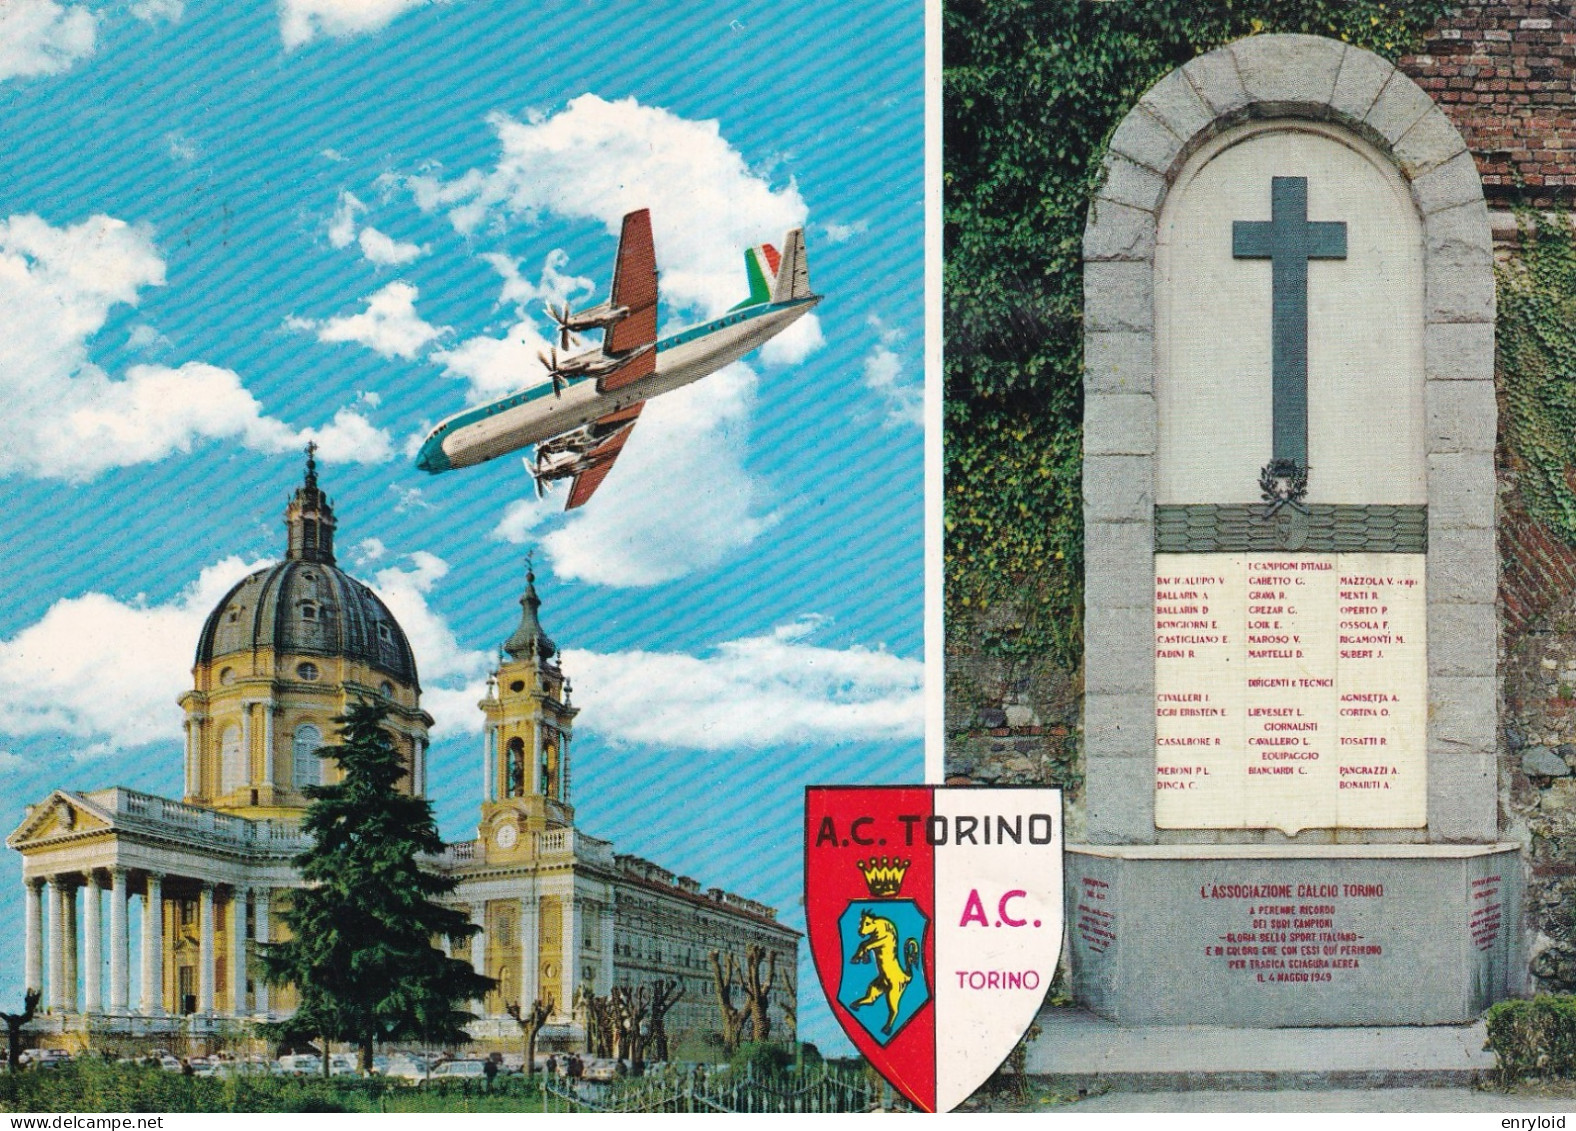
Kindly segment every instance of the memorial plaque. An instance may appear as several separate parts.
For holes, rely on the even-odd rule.
[[[1291,835],[1304,828],[1414,828],[1426,822],[1426,598],[1421,554],[1157,554],[1155,599],[1156,825],[1162,828],[1275,828]]]

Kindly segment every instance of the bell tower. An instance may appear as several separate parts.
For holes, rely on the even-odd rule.
[[[538,614],[541,602],[528,564],[526,589],[520,600],[522,611],[518,626],[502,647],[499,666],[489,678],[487,697],[478,705],[486,716],[484,742],[484,799],[479,832],[488,861],[505,861],[529,856],[539,834],[573,826],[569,753],[572,720],[578,712],[571,704],[571,688],[559,665],[557,646],[542,628]]]

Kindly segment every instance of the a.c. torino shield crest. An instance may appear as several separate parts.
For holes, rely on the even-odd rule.
[[[862,1054],[898,1089],[923,1110],[947,1111],[968,1097],[1000,1064],[1032,1022],[1055,973],[1062,942],[1062,833],[1059,789],[910,786],[809,787],[806,792],[806,908],[809,939],[818,975],[839,1023]]]

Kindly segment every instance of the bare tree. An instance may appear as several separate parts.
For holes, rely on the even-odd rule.
[[[746,1000],[745,1006],[751,1025],[753,1041],[766,1042],[770,1037],[771,1023],[769,1012],[770,999],[776,975],[776,952],[768,952],[760,944],[751,943],[747,946],[743,983]],[[765,978],[761,978],[761,965],[764,958],[767,968]]]
[[[554,1008],[554,998],[549,994],[545,1001],[539,998],[532,1003],[529,1014],[522,1016],[521,1003],[506,1003],[506,1011],[521,1027],[524,1038],[524,1071],[527,1076],[534,1075],[534,1062],[536,1042],[540,1032]]]
[[[731,953],[726,956],[726,963],[718,950],[711,950],[709,956],[713,973],[714,988],[721,1018],[723,1047],[730,1053],[736,1051],[740,1042],[744,1023],[747,1018],[746,1007],[736,1007],[733,1003],[734,984],[738,974],[737,962]]]
[[[8,1070],[13,1073],[18,1071],[21,1048],[22,1029],[35,1017],[41,1000],[41,991],[37,989],[29,989],[25,992],[23,1012],[16,1014],[0,1012],[0,1021],[4,1022],[7,1030]]]
[[[610,993],[610,1005],[616,1037],[616,1055],[620,1060],[628,1059],[631,1076],[644,1075],[644,1051],[649,1031],[645,1026],[650,1013],[651,987],[642,986],[637,989],[616,985]]]
[[[583,985],[578,992],[579,1004],[585,1014],[586,1051],[588,1056],[605,1057],[613,1055],[612,1049],[615,1036],[611,997],[598,997]]]
[[[665,1062],[671,1058],[665,1023],[666,1014],[685,995],[685,988],[681,980],[659,978],[652,984],[650,1034],[650,1042],[653,1060]]]

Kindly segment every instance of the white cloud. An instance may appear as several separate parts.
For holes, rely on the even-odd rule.
[[[919,383],[905,379],[903,363],[894,348],[904,337],[899,331],[887,329],[877,316],[871,315],[867,321],[877,335],[877,342],[863,360],[863,383],[886,403],[887,411],[886,423],[890,425],[923,425],[923,390]]]
[[[597,285],[592,279],[571,275],[564,272],[569,256],[561,249],[554,249],[545,257],[538,281],[533,284],[522,275],[520,261],[502,254],[488,253],[479,256],[493,267],[504,280],[498,298],[499,304],[512,304],[520,308],[541,303],[564,304],[576,296],[594,294]]]
[[[866,233],[868,229],[868,221],[858,221],[850,224],[828,223],[820,226],[819,230],[827,243],[831,245],[841,244]]]
[[[426,253],[426,248],[417,244],[397,241],[375,228],[368,226],[361,228],[358,235],[358,218],[368,210],[368,206],[348,190],[342,190],[327,228],[329,243],[336,248],[344,248],[356,241],[365,259],[379,266],[402,265],[413,261]]]
[[[561,525],[537,539],[558,577],[612,586],[650,586],[717,565],[776,523],[776,516],[765,511],[763,487],[744,471],[745,435],[757,381],[749,367],[735,363],[704,380],[648,402],[612,474],[600,488],[593,504],[570,513]],[[521,543],[552,509],[561,508],[565,486],[540,501],[524,500],[510,506],[494,533],[498,538]]]
[[[235,372],[196,361],[177,366],[133,365],[117,379],[90,361],[88,345],[116,305],[136,305],[142,288],[165,284],[165,265],[148,230],[101,214],[59,229],[32,215],[16,215],[0,221],[0,398],[7,406],[0,418],[0,472],[81,481],[110,468],[157,460],[206,440],[231,439],[255,450],[273,452],[293,449],[318,430],[298,431],[266,414]],[[321,432],[331,441],[353,435],[367,454],[357,455],[340,445],[336,458],[384,459],[389,444],[366,446],[378,434],[360,417],[342,415]],[[159,340],[141,335],[137,344],[157,345]]]
[[[427,248],[414,243],[397,241],[375,228],[365,227],[360,232],[358,242],[363,255],[368,261],[380,266],[401,265],[411,262],[425,254]]]
[[[80,739],[99,740],[91,749],[103,753],[181,736],[181,714],[174,702],[189,685],[192,648],[206,616],[234,583],[265,564],[228,557],[202,570],[199,578],[168,604],[126,603],[96,592],[56,601],[39,621],[0,644],[0,733],[15,735],[62,733]]]
[[[479,731],[482,718],[475,704],[483,697],[486,673],[491,669],[491,657],[487,652],[462,648],[445,619],[428,605],[428,594],[449,572],[446,561],[422,550],[408,556],[406,569],[393,565],[374,574],[373,585],[404,630],[412,648],[423,687],[423,706],[435,719],[440,736]]]
[[[349,191],[341,191],[327,229],[327,234],[331,245],[336,248],[345,248],[355,239],[358,215],[367,211],[367,206]]]
[[[547,373],[539,357],[553,345],[530,320],[522,320],[511,327],[502,339],[480,336],[468,339],[449,349],[434,352],[430,359],[444,365],[446,375],[468,381],[467,401],[471,403],[489,400],[523,387],[546,379]]]
[[[85,7],[64,7],[53,0],[10,0],[0,4],[0,81],[10,78],[62,73],[95,51],[97,16]]]
[[[350,408],[341,408],[336,413],[331,423],[325,427],[304,429],[286,445],[290,448],[298,447],[300,439],[317,442],[319,457],[330,462],[355,462],[368,463],[383,462],[393,457],[394,450],[391,438],[387,432],[372,425],[364,416]]]
[[[319,321],[290,316],[285,322],[288,328],[314,332],[319,340],[325,342],[354,342],[370,348],[385,358],[415,359],[423,349],[448,332],[448,327],[435,327],[422,320],[415,310],[418,288],[406,282],[393,282],[366,298],[366,310],[358,314],[341,316]]]
[[[320,36],[345,38],[380,30],[406,11],[431,3],[435,0],[279,0],[280,34],[285,47],[292,50]]]
[[[577,705],[583,708],[581,728],[613,742],[691,749],[758,748],[787,743],[834,743],[855,740],[913,740],[923,735],[923,663],[864,648],[830,649],[805,641],[819,622],[809,617],[766,634],[722,643],[707,656],[641,651],[605,654],[570,649],[564,656],[565,669],[572,671]]]
[[[136,0],[131,5],[131,13],[138,19],[151,23],[160,20],[179,22],[184,17],[184,0]]]
[[[774,366],[791,366],[800,364],[826,343],[818,319],[811,314],[802,317],[769,341],[761,349],[760,357],[764,364]]]
[[[532,220],[543,214],[598,221],[616,238],[625,212],[650,207],[663,293],[669,303],[709,315],[721,312],[748,294],[741,257],[745,248],[764,241],[777,242],[788,229],[804,224],[808,208],[794,183],[776,188],[749,168],[742,155],[722,136],[716,120],[694,121],[629,98],[611,102],[587,93],[570,101],[562,112],[521,122],[497,113],[489,119],[500,141],[500,157],[492,170],[472,170],[449,183],[432,176],[412,176],[406,182],[423,210],[446,209],[455,228],[469,233],[494,213]]]
[[[186,163],[194,161],[199,154],[196,145],[179,132],[173,132],[166,135],[166,142],[169,154],[173,159]]]

